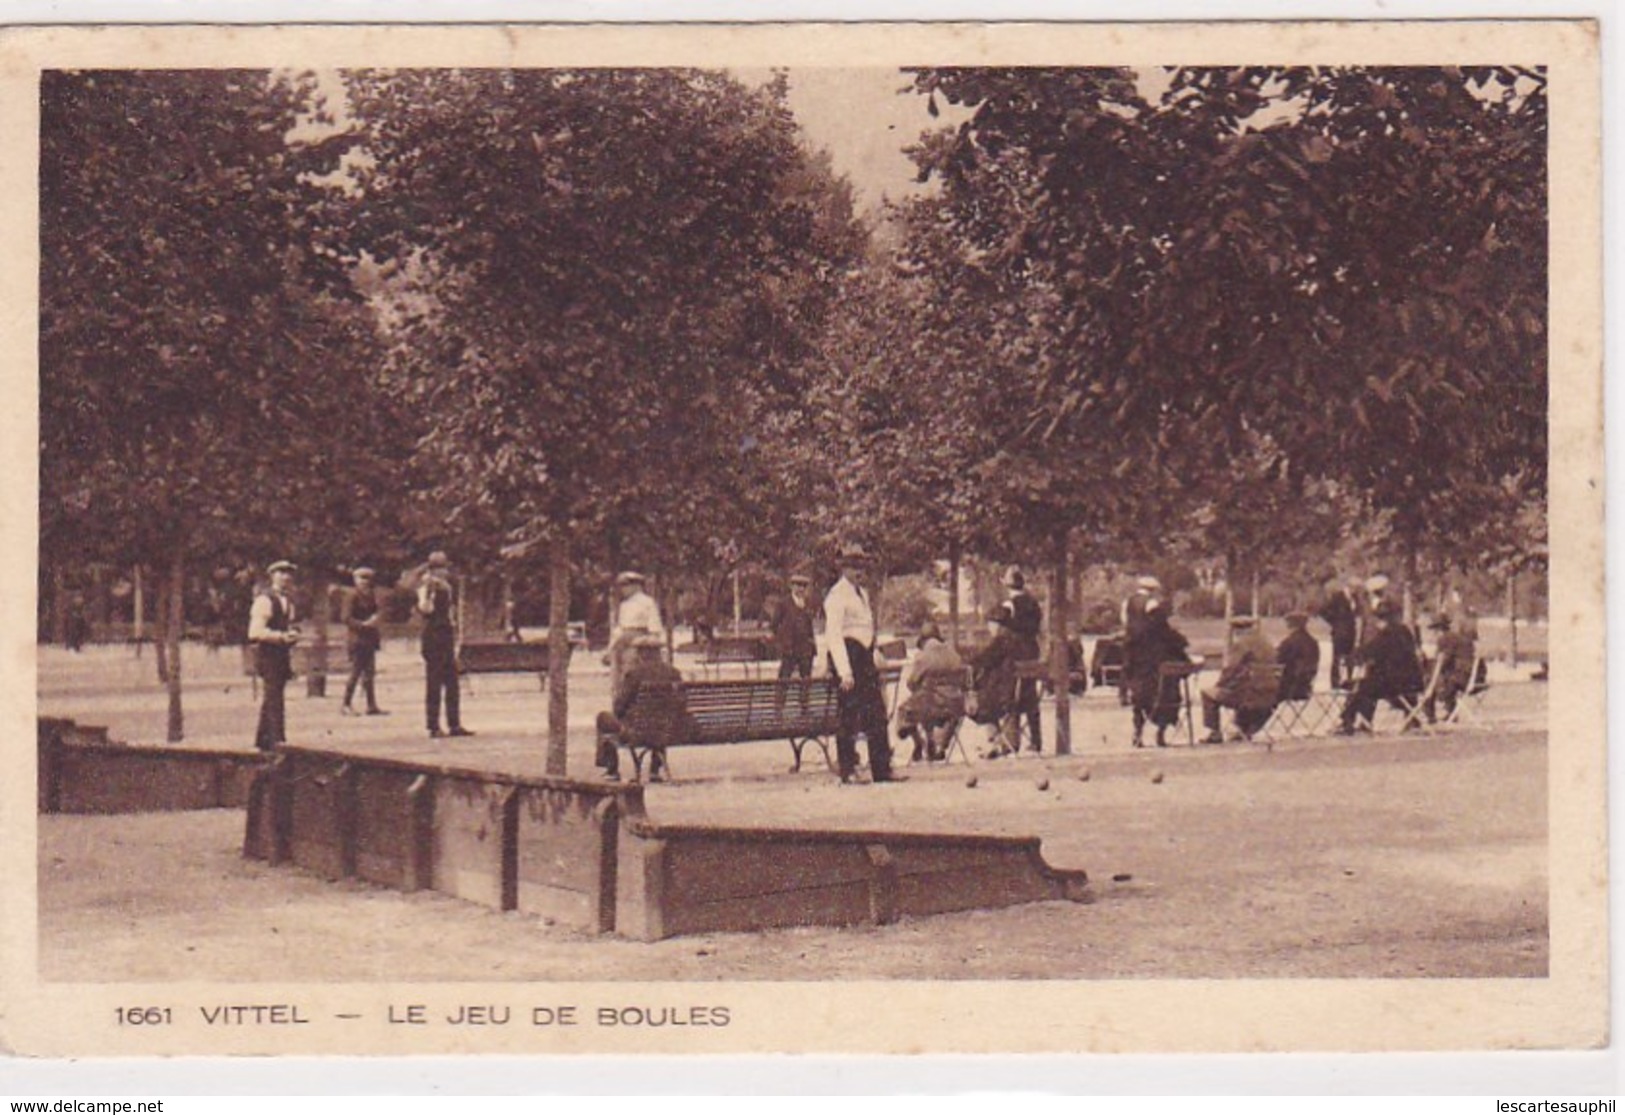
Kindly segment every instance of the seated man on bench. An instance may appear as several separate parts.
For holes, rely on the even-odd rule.
[[[913,742],[912,761],[939,761],[944,759],[954,723],[965,715],[965,667],[954,648],[945,643],[937,624],[927,622],[919,634],[917,655],[910,664],[905,678],[910,694],[899,710],[899,738]]]
[[[1232,639],[1220,675],[1213,685],[1203,687],[1201,694],[1204,726],[1207,732],[1202,743],[1222,744],[1221,708],[1235,709],[1235,724],[1242,737],[1249,738],[1266,725],[1277,702],[1280,677],[1273,646],[1258,628],[1255,617],[1248,615],[1237,615],[1230,619]]]
[[[658,635],[636,635],[630,642],[635,658],[624,675],[612,711],[598,713],[596,764],[604,770],[606,780],[619,781],[618,748],[627,742],[650,747],[650,781],[665,782],[664,744],[692,732],[692,721],[686,705],[681,674],[663,660],[663,641]]]

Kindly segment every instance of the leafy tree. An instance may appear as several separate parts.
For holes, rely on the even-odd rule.
[[[41,548],[47,562],[102,560],[148,564],[161,571],[170,700],[168,738],[183,736],[180,646],[187,574],[239,553],[289,553],[329,562],[388,506],[381,435],[394,432],[366,386],[377,348],[370,316],[344,296],[345,276],[312,246],[309,177],[332,169],[337,153],[328,142],[296,138],[318,105],[312,81],[248,71],[46,72],[41,88]]]
[[[657,556],[639,537],[688,556],[726,520],[743,526],[750,504],[734,502],[733,478],[753,471],[748,451],[755,418],[778,397],[795,396],[799,337],[816,322],[827,283],[859,241],[849,206],[801,148],[781,78],[758,92],[716,72],[662,70],[350,72],[345,82],[366,155],[357,173],[356,232],[349,251],[398,268],[396,302],[407,361],[402,392],[427,425],[418,453],[436,479],[432,491],[450,519],[486,523],[512,547],[544,546],[549,552],[552,646],[549,771],[565,770],[567,616],[572,547],[615,526],[628,556]]]

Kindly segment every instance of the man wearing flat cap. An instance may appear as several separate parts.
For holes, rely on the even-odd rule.
[[[376,657],[381,645],[381,610],[374,582],[375,570],[362,565],[353,571],[354,588],[344,596],[341,612],[341,618],[347,632],[351,669],[346,685],[340,710],[342,715],[356,715],[352,703],[356,690],[360,686],[366,701],[366,715],[385,715],[377,703],[375,689]]]
[[[650,779],[654,782],[666,781],[665,744],[684,740],[693,733],[693,718],[688,711],[681,673],[663,659],[664,638],[642,633],[628,638],[629,661],[619,692],[613,697],[613,711],[598,713],[596,762],[607,781],[619,781],[618,747],[629,742],[650,748]]]
[[[255,649],[257,673],[265,685],[254,745],[258,750],[269,751],[286,740],[285,715],[285,689],[292,675],[291,649],[300,639],[295,608],[290,593],[296,566],[286,560],[273,563],[267,568],[268,588],[256,597],[250,609],[248,639]]]
[[[1477,665],[1476,640],[1465,631],[1455,630],[1451,616],[1447,613],[1441,613],[1428,626],[1435,634],[1434,680],[1425,711],[1429,723],[1435,722],[1437,705],[1443,703],[1447,718],[1453,715],[1460,696],[1472,686]]]
[[[789,578],[789,597],[780,606],[773,622],[773,631],[780,664],[778,676],[782,680],[798,676],[805,681],[811,678],[816,649],[813,609],[810,600],[810,577],[798,572]]]
[[[1235,710],[1236,726],[1243,736],[1249,737],[1265,725],[1277,702],[1279,683],[1275,670],[1276,660],[1274,648],[1258,627],[1255,617],[1248,615],[1236,615],[1230,621],[1232,636],[1219,677],[1213,685],[1203,687],[1201,694],[1204,726],[1207,732],[1203,743],[1222,744],[1221,709],[1228,708]]]
[[[839,724],[836,736],[839,777],[844,784],[854,779],[857,765],[856,736],[861,732],[866,738],[872,782],[879,783],[901,780],[892,774],[888,716],[874,655],[876,624],[866,585],[871,562],[863,547],[850,544],[842,548],[838,557],[841,574],[824,599],[826,649],[832,672],[838,679]]]
[[[458,597],[451,576],[451,564],[445,552],[434,551],[422,571],[417,597],[417,608],[423,623],[420,645],[426,672],[425,712],[429,738],[473,736],[460,722],[460,695],[456,658]],[[443,701],[448,729],[443,733],[439,724]]]
[[[645,590],[645,581],[642,573],[629,570],[619,573],[615,582],[620,597],[610,635],[609,657],[611,669],[612,699],[620,694],[624,678],[633,658],[633,641],[641,637],[650,637],[663,644],[665,639],[665,631],[658,605]]]

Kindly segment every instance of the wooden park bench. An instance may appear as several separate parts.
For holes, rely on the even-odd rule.
[[[547,643],[494,642],[464,642],[458,647],[457,666],[459,676],[513,673],[536,674],[542,686],[546,686],[551,650]]]
[[[830,770],[835,769],[829,749],[838,725],[837,682],[828,676],[810,680],[765,678],[703,679],[682,682],[686,716],[658,716],[653,722],[632,716],[620,742],[632,756],[636,778],[641,780],[643,760],[653,750],[690,746],[731,744],[785,739],[790,743],[795,757],[791,772],[800,771],[803,748],[810,742],[818,745]]]
[[[702,668],[709,674],[714,671],[720,676],[722,666],[744,664],[753,676],[761,669],[761,664],[777,660],[777,654],[771,638],[763,635],[726,635],[713,637],[705,644]]]

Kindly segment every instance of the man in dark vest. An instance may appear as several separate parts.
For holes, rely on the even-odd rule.
[[[263,683],[264,690],[254,747],[267,752],[286,741],[284,691],[292,675],[291,649],[300,639],[295,610],[290,594],[295,565],[285,560],[276,562],[268,567],[269,587],[255,598],[250,610],[248,638],[255,648],[257,672]]]
[[[474,734],[462,726],[460,719],[460,699],[456,660],[457,629],[456,624],[457,596],[451,577],[450,560],[444,552],[436,551],[429,556],[418,592],[417,608],[423,620],[421,649],[426,671],[426,721],[430,738],[470,736]],[[448,731],[443,733],[439,726],[443,697]]]
[[[366,714],[375,716],[386,714],[378,705],[375,691],[376,657],[381,644],[381,612],[374,583],[375,571],[367,566],[354,570],[354,589],[344,597],[342,617],[348,636],[351,671],[344,691],[341,715],[356,715],[351,702],[359,685],[362,689],[366,700]]]
[[[1009,593],[1010,629],[1018,641],[1018,652],[1022,662],[1038,661],[1042,656],[1040,641],[1042,614],[1040,605],[1025,589],[1025,577],[1020,567],[1012,566],[1006,572],[1004,583]],[[1026,722],[1027,749],[1035,753],[1041,752],[1040,692],[1037,678],[1023,677],[1018,682],[1016,701],[1018,717]],[[1016,742],[1020,743],[1021,733],[1018,727]]]

